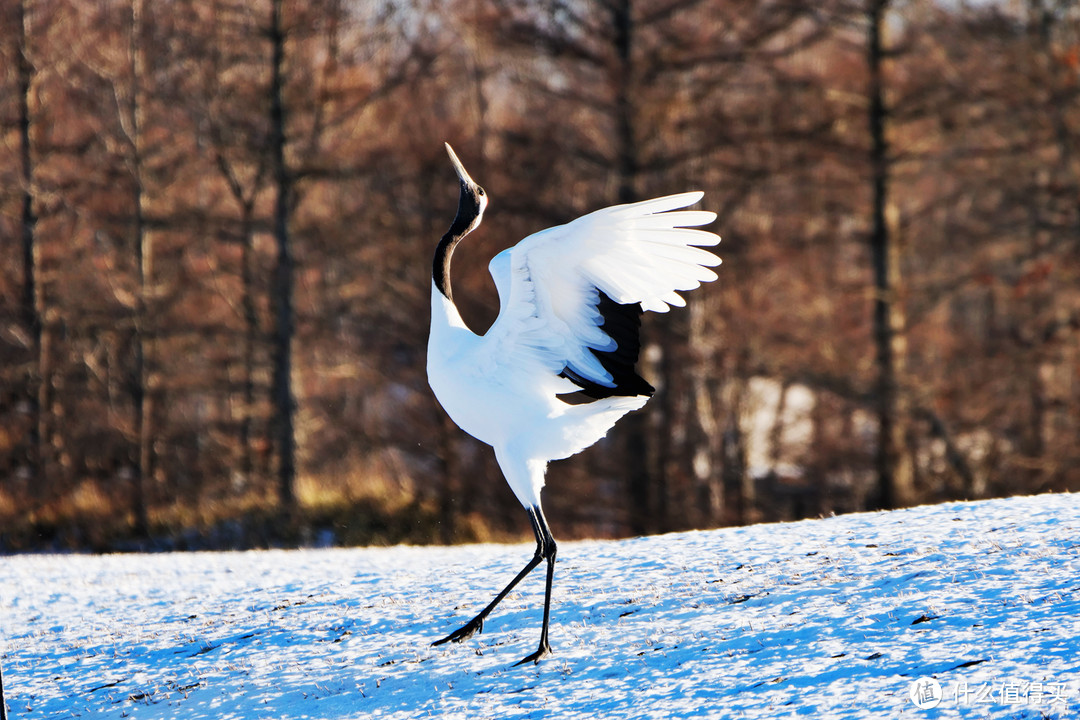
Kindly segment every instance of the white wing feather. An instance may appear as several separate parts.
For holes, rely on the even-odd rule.
[[[555,375],[568,366],[584,378],[611,387],[613,379],[590,350],[609,351],[615,349],[615,343],[602,328],[603,319],[598,309],[600,291],[619,304],[640,303],[644,311],[667,312],[670,306],[686,305],[677,292],[691,290],[718,277],[710,268],[720,264],[720,258],[698,246],[715,246],[721,238],[712,233],[687,228],[709,224],[717,217],[712,212],[679,210],[700,200],[704,193],[690,192],[599,210],[564,225],[537,232],[495,257],[488,266],[500,295],[500,314],[482,340],[488,361],[501,367],[504,361],[521,367],[541,365]]]

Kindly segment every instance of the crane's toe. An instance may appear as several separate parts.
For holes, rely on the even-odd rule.
[[[545,638],[541,643],[537,650],[533,653],[527,656],[515,664],[515,667],[529,663],[538,664],[541,659],[551,654],[551,650],[549,645]]]
[[[462,642],[475,634],[482,633],[483,627],[483,619],[478,617],[472,620],[457,630],[445,637],[432,643],[432,647],[444,644],[448,642]]]

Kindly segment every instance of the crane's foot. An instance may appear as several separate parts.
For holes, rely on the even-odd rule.
[[[432,647],[444,644],[448,642],[462,642],[475,634],[482,633],[483,627],[483,618],[477,617],[449,635],[432,643]]]
[[[536,651],[514,664],[515,667],[529,663],[538,664],[541,659],[551,654],[551,649],[546,639],[543,639]]]

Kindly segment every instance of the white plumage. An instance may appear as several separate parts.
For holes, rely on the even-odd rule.
[[[460,428],[494,448],[507,480],[525,508],[539,504],[545,462],[571,456],[600,440],[620,416],[643,405],[649,396],[613,397],[586,404],[568,404],[557,397],[582,388],[561,374],[565,368],[600,385],[611,387],[614,380],[591,350],[612,351],[615,341],[604,331],[598,306],[600,290],[619,304],[640,303],[643,309],[661,312],[686,303],[675,291],[691,290],[718,277],[709,267],[717,265],[720,258],[694,245],[715,245],[720,239],[714,234],[686,228],[711,223],[716,215],[703,211],[673,211],[699,201],[703,193],[694,192],[599,210],[570,223],[538,232],[499,254],[488,265],[500,296],[500,315],[482,337],[467,328],[453,302],[433,286],[431,331],[428,348],[428,381],[440,403]]]
[[[686,303],[677,292],[691,290],[718,277],[710,268],[721,263],[718,257],[700,247],[718,244],[719,236],[692,228],[714,222],[713,212],[682,209],[699,201],[704,193],[691,192],[602,209],[563,225],[535,233],[494,257],[488,265],[500,298],[500,315],[484,335],[476,335],[465,325],[453,301],[449,281],[449,261],[456,243],[478,225],[487,202],[484,190],[475,184],[447,145],[462,185],[458,218],[439,246],[433,271],[431,327],[427,357],[429,384],[448,415],[466,432],[493,447],[504,476],[533,521],[538,543],[537,555],[506,591],[538,563],[546,542],[550,542],[549,591],[555,548],[539,505],[547,462],[576,454],[602,438],[621,416],[644,405],[653,389],[631,370],[638,353],[637,318],[641,310],[663,312]],[[446,640],[460,640],[476,631],[505,591],[474,622]],[[559,396],[583,390],[595,399],[586,403],[567,403]],[[536,660],[547,652],[547,607],[540,651],[526,659]]]

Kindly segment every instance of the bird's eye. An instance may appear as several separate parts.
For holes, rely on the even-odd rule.
[[[486,195],[486,194],[485,190],[481,187],[477,186],[477,194],[482,197]]]

